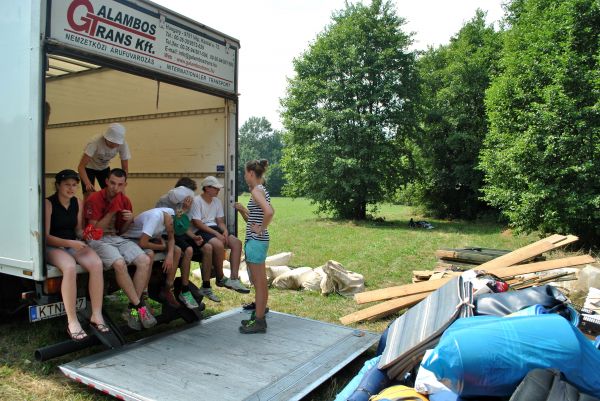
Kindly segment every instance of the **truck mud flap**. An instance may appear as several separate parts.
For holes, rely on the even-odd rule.
[[[174,331],[143,339],[123,347],[80,359],[60,366],[61,371],[70,378],[123,400],[195,400],[199,399],[238,400],[299,400],[377,342],[380,336],[373,333],[272,311],[267,315],[268,329],[266,334],[243,335],[239,333],[240,320],[248,318],[248,313],[238,308],[209,318]]]

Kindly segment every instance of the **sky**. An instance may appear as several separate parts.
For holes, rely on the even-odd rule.
[[[199,0],[152,0],[159,4],[239,40],[241,44],[238,69],[239,113],[240,127],[250,116],[266,117],[275,129],[283,128],[279,117],[279,99],[285,96],[287,78],[294,76],[292,60],[300,56],[331,21],[332,12],[345,8],[345,0],[222,0],[215,1]],[[424,50],[429,46],[436,46],[448,43],[451,37],[457,33],[462,26],[474,16],[477,8],[486,11],[488,24],[497,21],[503,16],[502,4],[506,0],[395,0],[398,15],[406,20],[404,31],[414,33],[412,50]]]

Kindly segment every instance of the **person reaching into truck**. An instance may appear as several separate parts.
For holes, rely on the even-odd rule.
[[[265,316],[268,297],[268,288],[265,263],[270,239],[267,227],[271,222],[275,211],[271,205],[269,193],[263,185],[263,176],[268,166],[268,160],[253,160],[246,163],[244,177],[252,195],[247,208],[237,202],[234,206],[246,222],[245,256],[255,290],[255,309],[249,320],[242,320],[239,330],[242,334],[265,333],[267,328]]]
[[[97,252],[101,259],[105,269],[114,268],[117,282],[128,298],[129,302],[127,322],[132,329],[137,330],[154,326],[157,322],[142,299],[142,293],[149,283],[153,255],[148,255],[134,242],[119,235],[127,231],[133,220],[132,205],[128,197],[123,194],[127,184],[127,174],[123,169],[114,168],[109,173],[106,183],[106,187],[99,191],[91,193],[85,203],[85,217],[88,223],[98,229],[102,229],[102,236],[99,240],[87,238],[89,246]],[[136,269],[133,279],[129,275],[127,267],[131,262],[135,265]]]
[[[201,182],[202,194],[195,197],[192,206],[191,213],[192,224],[199,230],[195,233],[201,236],[205,243],[212,245],[212,260],[216,275],[216,285],[234,290],[241,293],[248,293],[251,291],[243,285],[238,276],[241,257],[242,245],[240,240],[233,235],[228,233],[224,218],[224,210],[221,201],[218,197],[219,191],[223,186],[214,176],[208,176]],[[225,248],[230,248],[231,252],[230,256],[231,270],[230,278],[223,276],[223,263],[225,252]],[[210,283],[203,276],[203,289],[207,284],[210,289]]]
[[[128,174],[129,160],[131,156],[127,142],[125,140],[125,134],[126,130],[124,126],[118,123],[110,124],[104,135],[98,135],[92,138],[85,148],[79,164],[78,169],[82,182],[83,193],[85,199],[91,193],[96,191],[95,182],[97,180],[100,188],[102,189],[106,186],[106,182],[110,169],[109,164],[112,159],[119,153],[121,161],[121,168]]]
[[[191,298],[195,298],[201,300],[203,296],[201,292],[194,286],[189,286],[189,275],[191,268],[191,262],[194,255],[201,258],[201,270],[202,276],[210,279],[212,264],[212,245],[204,243],[201,236],[195,234],[191,226],[188,214],[190,210],[194,194],[195,183],[190,179],[193,184],[192,188],[182,185],[172,189],[166,194],[160,198],[155,207],[168,207],[174,209],[173,221],[175,236],[175,244],[181,249],[182,255],[180,262],[181,272],[181,292],[178,299],[185,304],[191,303]],[[178,184],[182,183],[183,179],[179,179]]]
[[[89,278],[88,287],[92,309],[90,324],[98,331],[106,333],[110,331],[102,316],[103,284],[103,277],[102,262],[96,253],[81,240],[83,231],[83,203],[75,195],[80,179],[75,171],[66,169],[56,174],[55,179],[56,192],[45,200],[45,215],[46,255],[47,261],[62,271],[61,293],[68,321],[67,331],[70,338],[75,341],[81,341],[87,338],[87,334],[83,329],[76,315],[76,299],[77,293],[76,280],[77,276],[76,263],[88,271]]]

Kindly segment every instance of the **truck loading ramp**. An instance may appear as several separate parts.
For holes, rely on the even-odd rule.
[[[243,335],[237,331],[241,321],[250,315],[239,307],[177,330],[143,339],[115,350],[110,350],[74,361],[60,366],[61,371],[68,377],[119,399],[130,400],[299,400],[373,345],[379,338],[378,334],[272,311],[267,314],[268,330],[266,334]]]

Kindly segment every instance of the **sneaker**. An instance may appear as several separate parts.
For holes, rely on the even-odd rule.
[[[250,292],[250,290],[243,285],[240,280],[241,279],[226,279],[225,286],[226,288],[234,290],[237,292],[246,294]]]
[[[189,290],[194,297],[198,303],[200,303],[202,299],[202,295],[200,292],[198,287],[194,286],[189,286]]]
[[[239,332],[243,334],[266,333],[267,326],[266,319],[257,319],[249,320],[246,324],[239,327]]]
[[[150,305],[148,301],[149,300],[149,296],[148,291],[143,291],[142,295],[140,300],[141,300],[144,305],[146,305],[146,306],[150,312],[150,313],[154,315],[154,310]]]
[[[242,306],[243,310],[248,311],[253,311],[256,309],[256,305],[255,302],[250,302],[252,303],[243,304]],[[265,314],[269,312],[269,307],[266,307],[265,310]]]
[[[127,325],[132,329],[138,331],[142,329],[142,326],[139,315],[138,310],[134,308],[130,308],[126,314]]]
[[[228,278],[224,276],[220,279],[217,278],[215,281],[215,284],[219,287],[228,287],[228,284],[229,278]]]
[[[161,289],[159,296],[159,298],[167,303],[167,304],[176,309],[180,307],[181,306],[177,300],[173,292],[173,287],[169,288],[164,287],[166,288]],[[152,311],[149,312],[152,314]]]
[[[137,311],[139,315],[139,320],[140,320],[143,327],[147,329],[152,327],[156,325],[157,323],[156,319],[154,317],[149,311],[146,306],[143,306],[139,308],[138,307]]]
[[[212,301],[215,302],[221,302],[221,300],[213,293],[212,288],[205,288],[201,287],[198,292],[201,296],[206,297]]]
[[[178,298],[183,304],[183,305],[189,309],[196,309],[200,307],[189,290],[187,292],[179,294]]]

